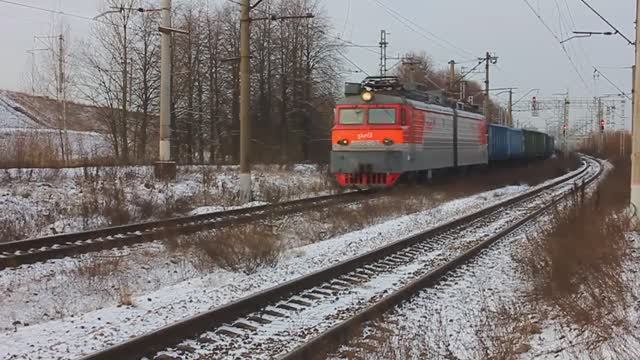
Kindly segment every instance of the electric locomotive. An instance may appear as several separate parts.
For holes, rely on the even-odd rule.
[[[487,123],[483,115],[479,114],[476,108],[461,103],[450,104],[444,93],[420,91],[403,85],[397,77],[368,77],[361,83],[348,83],[345,88],[345,98],[337,104],[332,132],[331,170],[341,186],[372,187],[391,187],[404,174],[427,175],[431,170],[484,164],[488,164]]]

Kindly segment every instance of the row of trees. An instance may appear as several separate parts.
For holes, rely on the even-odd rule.
[[[270,14],[289,16],[313,13],[315,18],[252,22],[251,63],[251,83],[252,161],[289,161],[312,160],[325,155],[328,136],[334,102],[341,89],[337,52],[340,46],[328,36],[329,22],[313,0],[267,0],[254,11],[255,18]],[[239,123],[239,6],[231,3],[213,7],[204,3],[192,2],[172,9],[173,26],[188,31],[188,35],[174,35],[172,42],[172,112],[173,154],[176,160],[185,163],[217,163],[234,162],[238,159]],[[155,154],[159,92],[159,12],[136,12],[139,0],[107,0],[105,9],[124,9],[104,16],[78,50],[75,62],[78,97],[104,108],[101,119],[112,140],[115,153],[124,162],[147,160]]]
[[[252,162],[287,162],[307,160],[327,160],[329,150],[329,134],[335,101],[341,94],[341,42],[332,37],[329,22],[315,0],[265,0],[253,12],[253,17],[268,17],[270,13],[285,17],[315,14],[313,19],[264,20],[251,22],[251,120]],[[152,9],[158,1],[122,0],[105,0],[104,14],[78,46],[64,51],[65,61],[70,67],[66,72],[65,91],[71,97],[97,106],[98,121],[110,137],[115,154],[122,163],[150,161],[156,157],[157,147],[160,70],[160,35],[158,31],[160,11],[138,12],[136,8]],[[239,6],[229,1],[215,7],[206,2],[193,1],[176,7],[172,10],[173,27],[187,30],[187,35],[174,35],[172,41],[172,156],[181,163],[237,163],[239,148]],[[446,69],[437,69],[427,54],[406,54],[413,65],[401,65],[395,73],[406,81],[412,79],[430,89],[448,89],[449,81]],[[475,81],[468,84],[468,94],[480,91],[481,85]]]

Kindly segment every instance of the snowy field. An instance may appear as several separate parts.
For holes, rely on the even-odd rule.
[[[6,96],[0,91],[0,129],[10,128],[33,129],[41,128],[42,126],[16,109],[18,105],[8,97]]]
[[[64,272],[59,269],[72,268],[75,262],[91,256],[114,256],[116,252],[111,251],[100,254],[84,255],[78,259],[55,260],[44,264],[32,265],[4,271],[0,273],[2,289],[13,288],[17,296],[4,300],[2,318],[4,333],[0,335],[0,354],[9,359],[48,357],[56,355],[71,358],[99,349],[241,297],[376,248],[388,242],[420,232],[456,217],[467,214],[526,190],[526,187],[508,187],[448,202],[440,206],[335,237],[331,239],[287,251],[274,267],[263,268],[250,275],[220,270],[214,270],[207,274],[194,277],[147,293],[133,295],[131,306],[113,305],[91,310],[95,305],[90,297],[84,298],[87,294],[74,294],[74,286],[62,286],[74,281],[73,271]],[[140,287],[143,281],[154,282],[159,278],[179,279],[180,262],[175,263],[171,261],[159,265],[151,261],[133,271],[129,279],[138,279],[139,283],[127,284],[132,288]],[[50,307],[51,299],[41,294],[32,298],[29,307],[34,311],[25,313],[23,304],[18,301],[29,293],[43,288],[51,290],[59,289],[54,296],[62,296],[59,306],[76,308],[76,313],[57,320],[47,321],[52,315],[43,313]],[[162,243],[141,245],[150,253],[149,259],[158,258],[154,254],[162,252]],[[73,305],[64,301],[64,294],[75,301]],[[168,284],[172,280],[159,280]]]
[[[110,157],[113,153],[111,144],[105,135],[94,132],[68,130],[66,134],[61,134],[59,130],[50,128],[44,122],[38,121],[18,110],[23,108],[0,91],[0,152],[0,159],[19,160],[23,156],[28,159],[34,154],[22,154],[26,152],[45,152],[38,155],[44,159],[62,159],[61,146],[62,141],[67,147],[66,151],[69,160]]]
[[[238,205],[238,176],[236,167],[185,166],[179,168],[176,182],[167,183],[155,180],[151,166],[135,166],[137,167],[42,169],[16,169],[0,170],[0,241],[9,241],[64,232],[72,232],[109,225],[159,218],[164,218],[181,214],[215,211]],[[257,200],[269,202],[321,195],[337,191],[333,183],[322,168],[315,165],[298,165],[287,171],[275,166],[256,167],[253,176],[254,193]]]
[[[620,324],[613,335],[601,329],[567,325],[556,309],[534,307],[527,301],[527,292],[531,285],[523,278],[521,258],[531,250],[529,237],[552,223],[554,214],[548,213],[536,221],[528,224],[483,252],[480,256],[448,275],[434,287],[425,289],[417,295],[363,330],[363,336],[342,347],[331,359],[344,359],[346,354],[363,359],[438,359],[442,358],[461,359],[628,359],[640,356],[640,295],[640,285],[638,281],[640,237],[636,234],[628,234],[632,255],[622,267],[623,276],[636,286],[628,289],[628,303],[623,305],[628,324]],[[607,306],[607,295],[603,294],[603,306]],[[629,357],[630,349],[635,349],[635,356]],[[594,346],[594,337],[598,345]]]

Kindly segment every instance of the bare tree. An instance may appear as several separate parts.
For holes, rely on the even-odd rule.
[[[129,146],[131,141],[129,137],[130,131],[129,89],[131,85],[131,74],[129,53],[134,40],[130,33],[130,28],[133,22],[135,0],[106,0],[104,10],[120,9],[120,11],[103,17],[103,21],[93,28],[90,40],[84,42],[80,54],[80,61],[82,65],[82,79],[79,86],[85,99],[97,106],[106,106],[109,110],[103,112],[105,117],[103,121],[110,134],[116,156],[125,164],[129,161],[130,151]]]
[[[134,133],[134,142],[136,146],[136,158],[142,162],[148,160],[150,121],[154,118],[159,106],[159,97],[160,75],[159,71],[160,55],[159,37],[157,30],[159,19],[157,12],[148,12],[142,14],[136,24],[136,33],[133,46],[133,63],[131,64],[132,80],[133,85],[131,91],[130,97],[134,106],[134,110],[139,114],[140,121],[136,122]]]

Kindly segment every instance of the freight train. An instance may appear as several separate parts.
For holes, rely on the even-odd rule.
[[[347,83],[345,90],[345,98],[336,105],[334,124],[332,131],[331,171],[336,177],[339,184],[344,187],[392,187],[403,175],[428,176],[435,170],[487,165],[492,162],[519,161],[549,158],[554,152],[554,138],[541,132],[489,124],[476,107],[462,103],[450,103],[444,93],[422,91],[403,85],[397,77],[368,77],[361,83]]]

